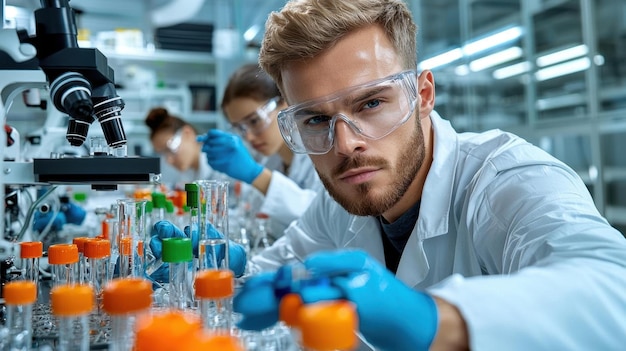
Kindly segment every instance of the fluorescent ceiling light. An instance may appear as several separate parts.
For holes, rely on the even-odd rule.
[[[454,71],[457,76],[465,76],[469,74],[470,72],[470,70],[468,66],[466,65],[461,65],[457,67],[456,66],[455,71]]]
[[[543,67],[547,66],[572,59],[578,57],[586,55],[588,52],[588,48],[585,44],[581,44],[573,47],[549,54],[541,56],[536,59],[536,62],[539,67]]]
[[[528,61],[524,61],[519,63],[504,67],[494,70],[492,74],[495,79],[503,79],[528,72],[530,70],[531,66]]]
[[[521,47],[512,47],[484,57],[474,60],[470,62],[469,67],[471,71],[476,72],[507,62],[521,57],[523,53]]]
[[[591,64],[590,58],[585,57],[577,59],[573,60],[539,70],[535,74],[535,76],[538,81],[542,81],[554,78],[588,69]]]
[[[255,36],[259,33],[260,29],[260,26],[255,24],[250,27],[244,32],[243,36],[246,42],[249,42],[253,40]]]
[[[462,58],[463,54],[460,48],[457,48],[450,50],[441,54],[425,60],[421,62],[418,66],[419,70],[431,69],[448,64]]]
[[[463,51],[464,55],[470,56],[497,46],[514,40],[522,36],[522,29],[519,25],[502,31],[475,41],[468,43],[463,46]]]

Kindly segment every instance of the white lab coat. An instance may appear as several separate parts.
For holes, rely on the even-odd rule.
[[[469,332],[470,349],[477,350],[622,350],[626,344],[626,239],[598,213],[584,184],[574,171],[542,150],[513,135],[496,130],[483,133],[456,133],[449,123],[433,112],[434,142],[433,162],[424,186],[419,217],[400,260],[396,276],[412,288],[429,291],[458,307],[466,321]],[[375,218],[350,215],[324,191],[316,199],[302,217],[291,225],[276,244],[251,260],[260,269],[273,269],[291,260],[301,260],[314,251],[341,248],[363,248],[384,265],[384,254],[379,225]]]
[[[295,154],[286,176],[281,163],[275,164],[268,162],[265,166],[272,170],[272,177],[266,194],[258,211],[267,214],[272,222],[273,237],[280,237],[282,233],[292,221],[300,217],[308,207],[319,191],[324,189],[316,171],[308,155],[304,154]]]

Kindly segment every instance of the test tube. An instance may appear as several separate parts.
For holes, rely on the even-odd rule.
[[[110,263],[110,242],[105,239],[98,239],[94,238],[84,242],[84,255],[87,266],[87,275],[84,283],[92,286],[94,290],[96,308],[92,311],[89,319],[90,323],[91,335],[104,336],[104,331],[102,326],[107,324],[107,315],[102,313],[102,291],[107,282],[111,280]]]
[[[192,242],[190,238],[184,238],[176,237],[174,238],[166,238],[162,240],[163,244],[162,251],[162,261],[169,264],[169,282],[168,286],[169,302],[170,307],[183,310],[192,306],[193,302],[193,298],[191,282],[192,282],[189,267],[193,260],[192,246]]]
[[[199,261],[199,269],[228,269],[229,265],[228,244],[228,181],[214,180],[199,180],[197,183],[201,189],[202,205],[201,213],[205,216],[200,224],[199,245],[198,251]],[[209,224],[213,226],[217,232],[209,230]]]
[[[211,269],[198,272],[195,279],[195,295],[199,303],[201,317],[203,321],[203,326],[207,330],[224,334],[230,334],[232,325],[232,299],[234,291],[234,276],[232,271],[228,270],[215,270]]]
[[[147,200],[139,199],[121,199],[117,201],[118,203],[118,223],[120,242],[121,246],[123,241],[125,245],[130,245],[130,252],[125,251],[129,256],[121,258],[128,262],[130,270],[129,275],[143,278],[145,272],[144,251],[145,245],[143,245],[149,235],[146,231],[146,206]],[[119,275],[122,276],[121,270]]]
[[[17,351],[26,351],[31,350],[33,332],[32,327],[33,305],[36,301],[37,297],[37,285],[28,279],[23,281],[14,281],[6,283],[3,288],[3,296],[6,307],[6,325],[9,335],[8,341],[2,340],[8,344],[6,350]]]
[[[89,313],[93,309],[94,301],[94,295],[92,286],[82,284],[76,285],[60,285],[53,288],[50,295],[52,311],[53,315],[57,317],[58,341],[57,350],[62,351],[88,351],[90,347],[89,338],[89,334],[90,330],[88,320]]]
[[[39,241],[32,242],[22,242],[18,245],[20,245],[21,273],[22,280],[28,280],[38,284],[39,280],[39,267],[40,259],[43,255],[43,243]]]
[[[78,280],[78,268],[77,268],[79,260],[78,247],[74,244],[54,244],[49,246],[48,251],[48,262],[51,266],[53,275],[52,282],[54,286],[69,284],[76,284]]]
[[[134,342],[134,333],[137,317],[148,313],[152,303],[152,288],[150,283],[146,280],[139,278],[118,278],[107,283],[103,290],[103,309],[110,317],[110,324],[111,330],[109,348],[110,351],[123,351],[132,350]]]
[[[346,300],[320,301],[319,302],[301,306],[298,313],[298,323],[301,333],[301,343],[305,351],[326,351],[330,350],[343,351],[355,350],[359,344],[356,332],[358,329],[358,319],[355,306],[350,302]]]
[[[76,237],[72,239],[72,243],[76,245],[78,250],[79,260],[77,265],[78,275],[78,283],[86,283],[88,275],[88,266],[87,261],[84,254],[84,245],[86,241],[91,240],[91,238],[87,237]]]
[[[93,286],[96,297],[96,301],[100,302],[102,290],[107,282],[111,280],[112,276],[110,270],[110,242],[105,239],[92,239],[84,242],[84,255],[88,264],[88,274],[85,282]],[[99,303],[96,305],[100,306]]]
[[[194,183],[185,183],[186,199],[186,204],[189,209],[189,231],[192,236],[194,232],[198,236],[200,232],[200,225],[202,218],[200,208],[200,196],[198,184]],[[199,263],[199,259],[197,256],[197,251],[194,254],[194,272],[200,268]]]

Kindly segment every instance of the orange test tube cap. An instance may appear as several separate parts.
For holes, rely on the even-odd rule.
[[[321,351],[342,350],[354,350],[358,344],[358,339],[356,333],[358,329],[358,319],[355,307],[351,302],[343,300],[338,301],[324,301],[312,304],[302,306],[299,310],[298,317],[299,327],[301,331],[303,346]]]
[[[94,239],[89,240],[85,241],[84,245],[84,249],[83,253],[85,257],[89,258],[98,259],[104,258],[110,256],[111,246],[110,241],[105,239]]]
[[[182,343],[189,338],[202,329],[202,324],[199,316],[191,313],[177,310],[170,310],[149,315],[143,315],[137,319],[135,334],[136,334],[134,351],[162,351],[179,350]]]
[[[39,241],[35,241],[33,242],[22,242],[18,245],[20,245],[20,258],[26,259],[33,258],[39,258],[43,256],[43,243]]]
[[[54,244],[49,246],[48,251],[48,262],[51,264],[68,264],[77,263],[79,259],[79,253],[78,248],[76,244]]]
[[[76,245],[79,253],[84,253],[84,246],[85,242],[91,240],[91,238],[87,237],[75,237],[74,239],[73,237],[72,243]]]
[[[119,278],[111,281],[106,284],[103,290],[103,309],[108,313],[112,315],[121,315],[145,310],[151,307],[152,301],[152,288],[151,283],[144,279],[138,278]]]
[[[3,288],[3,295],[6,305],[25,305],[32,304],[36,302],[37,296],[37,287],[35,283],[31,281],[12,281],[5,284]]]
[[[61,285],[53,288],[50,294],[52,313],[56,316],[76,316],[88,313],[93,309],[95,296],[93,288],[88,285],[79,284],[77,285]]]
[[[196,274],[195,283],[195,294],[197,298],[212,299],[219,299],[233,296],[234,290],[234,279],[233,272],[229,270],[222,270],[208,269],[199,272]]]

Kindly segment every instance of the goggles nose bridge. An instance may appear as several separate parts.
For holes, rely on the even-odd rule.
[[[335,128],[338,120],[340,119],[344,121],[355,133],[359,135],[363,135],[363,130],[362,130],[357,122],[349,118],[349,117],[342,113],[338,113],[333,116],[333,117],[331,121],[330,130],[331,134],[334,140]]]

